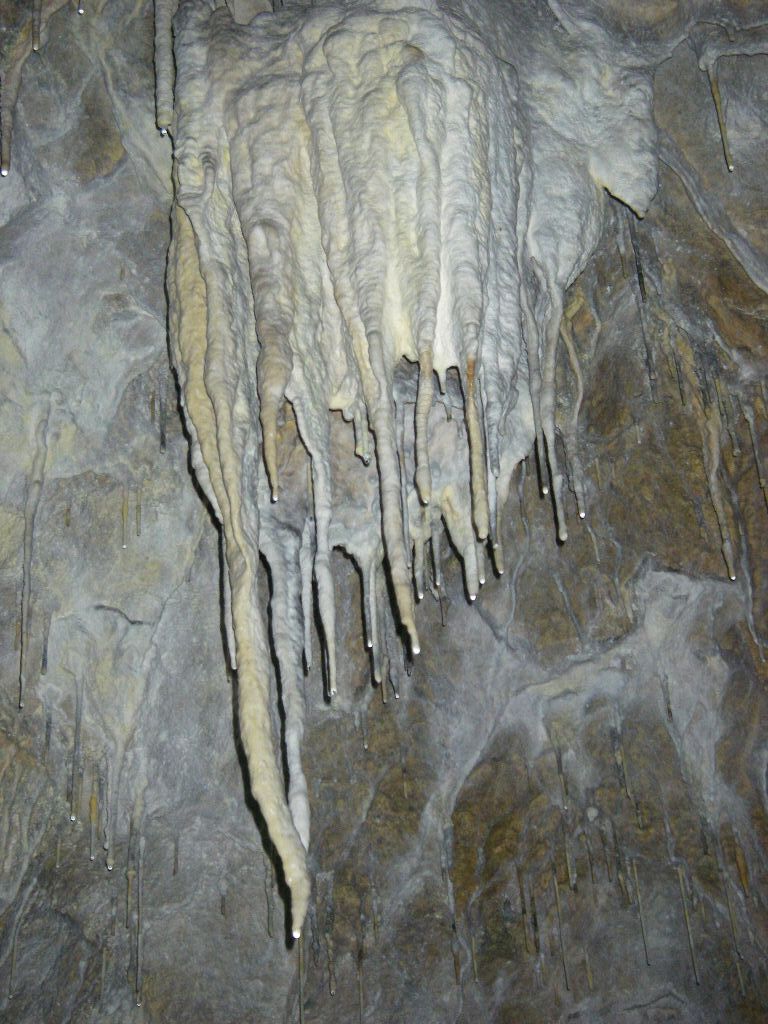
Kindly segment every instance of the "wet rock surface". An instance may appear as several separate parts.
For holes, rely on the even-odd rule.
[[[307,723],[303,758],[310,791],[314,893],[303,948],[306,1021],[734,1021],[764,1020],[768,1002],[766,841],[766,503],[756,453],[767,452],[765,240],[765,55],[722,57],[717,65],[735,171],[727,173],[708,79],[682,34],[689,29],[676,4],[644,5],[640,26],[619,3],[602,14],[608,31],[633,33],[656,54],[655,118],[666,139],[660,192],[632,238],[624,209],[614,203],[597,253],[565,303],[585,388],[578,429],[587,486],[587,518],[581,523],[569,491],[570,538],[557,544],[550,501],[540,496],[534,453],[513,483],[503,534],[507,572],[489,580],[470,607],[454,552],[444,544],[442,600],[427,595],[418,612],[422,652],[411,666],[391,629],[392,681],[373,689],[365,650],[358,574],[343,556],[333,555],[338,599],[339,700],[327,706],[319,663],[306,676]],[[78,17],[66,6],[48,21],[46,45],[26,61],[15,119],[12,173],[0,183],[0,364],[2,368],[0,538],[0,1007],[8,1021],[298,1021],[298,950],[288,946],[283,883],[245,784],[223,637],[217,529],[193,481],[167,353],[164,278],[170,196],[170,145],[153,129],[151,10],[115,1]],[[721,444],[720,480],[737,581],[730,582],[707,467],[707,425],[717,413]],[[742,31],[759,16],[735,4],[727,17]],[[564,349],[559,370],[567,394],[572,381]]]

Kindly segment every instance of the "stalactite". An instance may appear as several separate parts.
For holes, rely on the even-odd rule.
[[[676,869],[677,873],[681,900],[688,942],[689,951],[696,985],[700,985],[700,979],[695,947],[692,934],[688,904],[685,888],[685,879],[683,866],[678,865]]]
[[[646,966],[651,966],[649,957],[645,921],[642,900],[639,884],[638,877],[636,860],[632,858],[631,865],[633,882],[637,899],[638,915],[640,925],[644,956]]]
[[[583,377],[570,322],[566,313],[561,325],[561,336],[565,345],[574,379],[576,393],[571,405],[570,415],[563,436],[566,457],[572,478],[572,484],[577,503],[578,514],[581,519],[586,518],[586,509],[584,475],[579,454],[578,431],[578,420],[584,394]]]
[[[94,861],[96,856],[96,847],[99,817],[98,780],[97,766],[93,763],[92,768],[91,791],[89,799],[89,857],[90,861]]]
[[[33,16],[32,39],[32,49],[35,53],[40,50],[41,32],[42,8],[42,0],[33,0]]]
[[[140,835],[138,845],[136,884],[137,888],[136,903],[137,908],[136,915],[136,955],[135,978],[135,997],[137,1006],[141,1006],[143,998],[143,955],[144,933],[144,863],[146,844],[146,836]]]
[[[155,0],[154,35],[154,52],[156,79],[156,124],[163,135],[167,135],[173,122],[173,102],[174,74],[173,39],[172,21],[178,0]]]
[[[733,546],[724,504],[719,476],[721,456],[721,424],[719,412],[715,405],[710,405],[704,414],[705,418],[703,429],[704,462],[712,503],[716,514],[722,542],[722,551],[728,574],[731,580],[736,580]]]
[[[552,872],[552,879],[555,898],[556,916],[557,920],[560,955],[563,972],[565,988],[570,992],[570,981],[567,964],[563,932],[561,903],[556,868],[553,863]]]
[[[72,763],[70,781],[70,822],[76,822],[80,814],[81,806],[81,784],[83,768],[82,763],[82,728],[84,691],[84,683],[78,672],[75,678],[75,718],[73,744]]]
[[[333,903],[329,902],[326,906],[324,932],[324,938],[326,949],[326,956],[328,975],[328,982],[329,992],[332,997],[336,995],[336,981],[334,955],[333,928],[334,918]],[[332,894],[328,899],[332,902]]]
[[[741,405],[744,416],[747,422],[758,481],[761,490],[766,504],[768,510],[768,482],[764,472],[758,441],[755,419],[754,410],[748,403],[744,402]]]
[[[22,566],[22,593],[20,623],[20,647],[18,689],[18,707],[23,710],[30,641],[30,612],[35,521],[42,492],[48,451],[48,433],[52,407],[49,401],[47,411],[39,418],[35,433],[35,448],[26,491],[24,511],[23,561]]]

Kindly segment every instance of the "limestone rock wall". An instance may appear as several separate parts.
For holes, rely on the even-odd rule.
[[[315,882],[305,939],[302,1001],[306,1020],[427,1021],[672,1020],[762,1021],[768,1001],[766,670],[766,499],[758,455],[766,450],[766,89],[768,55],[747,51],[760,15],[741,3],[726,12],[734,49],[716,68],[735,171],[727,172],[711,90],[678,5],[608,6],[595,29],[594,4],[551,4],[573,31],[627,32],[655,62],[654,95],[662,158],[661,189],[642,223],[613,204],[595,257],[568,294],[566,315],[584,382],[578,429],[590,514],[579,524],[572,493],[568,542],[557,544],[551,504],[540,497],[533,455],[515,477],[503,537],[508,567],[468,605],[458,562],[446,543],[441,560],[446,595],[419,608],[421,653],[413,662],[392,647],[392,679],[374,689],[364,645],[359,575],[340,553],[332,556],[338,598],[339,700],[327,706],[318,664],[306,676],[305,762],[313,821],[310,862]],[[247,797],[224,647],[218,532],[193,480],[166,347],[165,260],[169,236],[170,146],[154,129],[151,8],[116,1],[55,12],[24,68],[15,116],[11,173],[0,181],[0,462],[0,1008],[8,1021],[299,1021],[298,951],[288,946],[281,874]],[[711,491],[711,472],[719,475],[737,580],[729,581]],[[714,468],[707,429],[715,409],[722,428],[722,465]],[[31,33],[25,14],[4,3],[2,23]],[[563,349],[562,384],[572,387]]]

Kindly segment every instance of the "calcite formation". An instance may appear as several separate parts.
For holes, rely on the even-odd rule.
[[[543,493],[552,488],[560,540],[567,538],[563,473],[556,444],[555,374],[565,291],[582,270],[600,237],[607,191],[643,216],[657,188],[657,152],[649,76],[614,54],[606,66],[595,54],[552,37],[527,60],[521,54],[536,41],[516,30],[494,39],[492,7],[475,13],[474,24],[437,5],[329,5],[291,17],[262,15],[241,26],[224,7],[188,1],[175,14],[175,111],[167,104],[167,57],[159,56],[158,123],[174,137],[176,191],[169,271],[172,346],[199,480],[224,530],[231,655],[238,668],[239,717],[253,788],[280,856],[292,894],[294,933],[299,934],[310,890],[305,865],[309,820],[299,743],[303,729],[299,681],[301,642],[313,613],[313,582],[322,629],[329,696],[336,694],[335,602],[329,552],[340,546],[354,559],[366,584],[367,639],[380,681],[382,574],[388,572],[398,621],[415,656],[419,650],[414,601],[425,593],[425,551],[444,525],[461,558],[470,601],[485,578],[484,549],[489,546],[497,572],[503,571],[497,524],[505,509],[513,473],[536,441]],[[286,722],[290,795],[285,803],[278,746],[270,712],[270,657],[257,580],[260,550],[271,564]],[[571,431],[565,453],[582,518],[586,513],[583,481]],[[286,402],[297,427],[307,464],[282,435]],[[356,511],[337,495],[340,462]]]
[[[126,963],[135,1000],[163,1020],[241,1019],[266,975],[278,980],[259,1012],[274,1020],[290,962],[257,934],[276,935],[274,878],[258,857],[250,816],[238,833],[240,790],[218,634],[215,534],[186,476],[186,442],[205,503],[222,526],[222,626],[237,681],[237,721],[251,784],[290,887],[291,931],[301,935],[316,1019],[363,1014],[368,997],[394,1019],[540,1019],[568,992],[594,1020],[654,1003],[662,1013],[695,983],[712,1019],[734,1000],[747,1020],[761,998],[765,757],[759,736],[765,585],[759,539],[765,528],[764,253],[760,75],[767,46],[758,10],[574,2],[268,4],[258,1],[155,3],[156,134],[151,130],[149,9],[97,3],[81,18],[45,0],[2,38],[2,242],[25,245],[0,282],[0,358],[18,382],[6,431],[1,578],[10,644],[2,656],[13,720],[1,714],[2,832],[0,961],[8,1002],[20,1021],[49,1016],[37,977],[57,927],[61,965],[89,965],[71,1004],[123,1021]],[[173,184],[168,283],[170,341],[187,438],[170,412],[161,267]],[[405,684],[409,698],[379,716],[361,679],[367,660],[384,699]],[[644,976],[629,983],[626,951],[642,942]],[[183,972],[209,962],[205,994]],[[103,845],[109,872],[90,865]],[[290,991],[286,1019],[306,996]]]

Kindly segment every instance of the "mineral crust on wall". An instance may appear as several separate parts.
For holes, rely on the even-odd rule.
[[[765,601],[765,315],[768,251],[764,228],[766,34],[758,7],[569,3],[289,5],[274,13],[259,2],[132,6],[113,0],[77,16],[56,2],[9,13],[3,48],[0,329],[3,376],[2,613],[0,1003],[9,1020],[290,1021],[350,1019],[436,1021],[590,1019],[762,1020],[768,998],[766,894]],[[167,325],[182,415],[164,346]],[[285,943],[302,929],[302,958]]]

